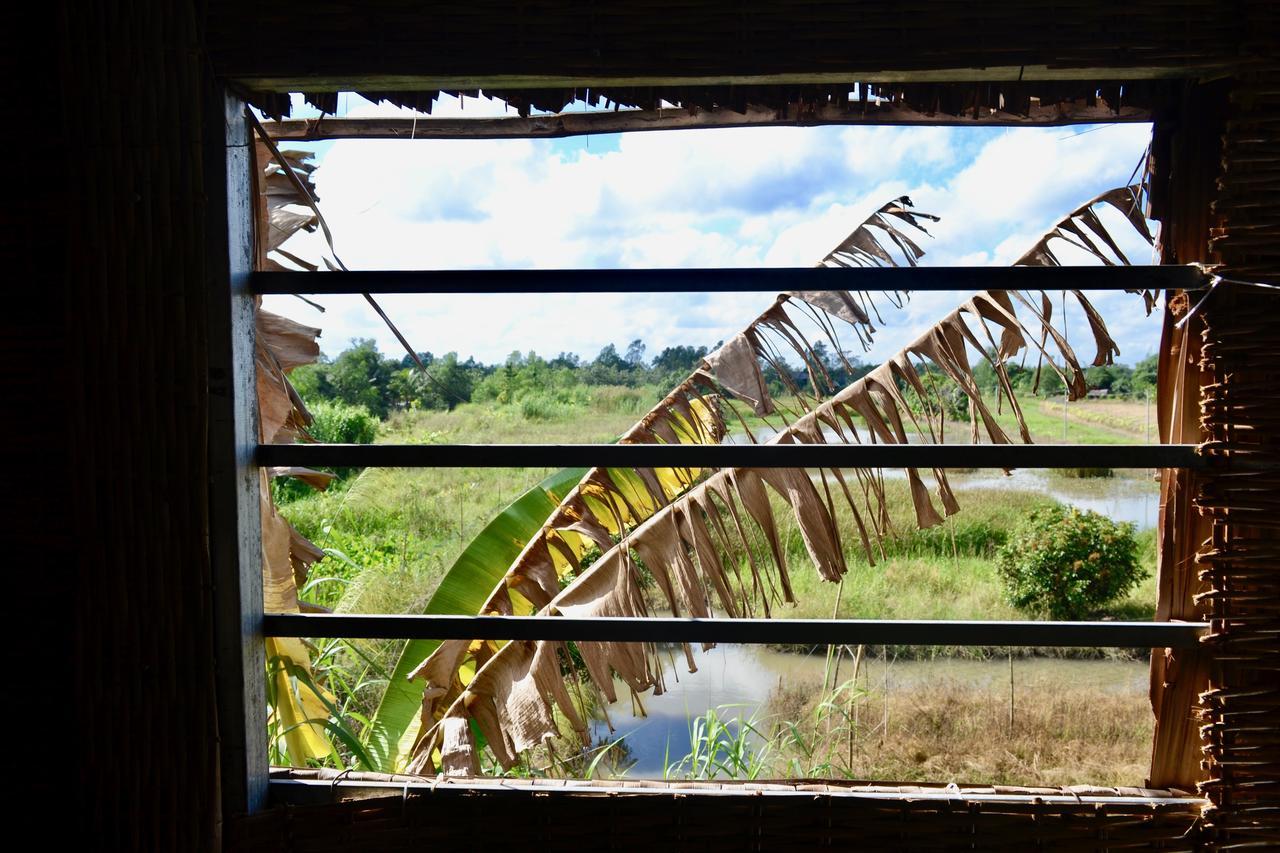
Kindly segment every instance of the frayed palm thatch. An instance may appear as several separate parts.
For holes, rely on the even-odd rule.
[[[1146,188],[1144,184],[1136,184],[1109,190],[1087,201],[1063,218],[1013,264],[1013,266],[1062,266],[1061,261],[1054,249],[1053,241],[1060,240],[1109,266],[1132,264],[1098,215],[1098,209],[1104,206],[1113,208],[1123,215],[1137,233],[1150,245],[1155,241],[1144,214],[1146,203]],[[1156,303],[1158,294],[1150,290],[1132,290],[1128,292],[1143,296],[1147,314],[1151,313]]]
[[[264,444],[311,440],[306,431],[313,418],[287,377],[294,368],[317,361],[319,331],[260,308],[255,313],[255,373],[259,420],[259,441]],[[286,751],[294,764],[335,754],[324,728],[331,699],[311,676],[310,657],[304,642],[294,638],[270,638],[266,639],[271,723],[282,735]],[[260,157],[263,164],[258,177],[258,267],[286,269],[277,258],[282,257],[305,269],[317,268],[280,247],[299,231],[316,229],[319,220],[318,213],[299,213],[298,208],[309,208],[315,191],[310,178],[312,170],[307,152],[277,151],[279,158]],[[316,488],[326,489],[333,475],[300,467],[263,470],[260,480],[260,517],[263,547],[262,558],[264,609],[270,612],[300,612],[298,590],[305,584],[310,566],[324,556],[323,551],[300,534],[276,509],[272,501],[269,478],[290,475]]]
[[[319,354],[316,338],[320,332],[258,308],[256,319],[256,372],[260,443],[276,443],[306,436],[305,429],[312,417],[288,380],[287,373],[295,367],[314,361]],[[310,677],[310,657],[302,640],[268,637],[266,650],[269,670],[272,721],[281,732],[291,761],[297,762],[330,756],[333,751],[322,726],[328,715],[326,700]],[[305,584],[310,566],[324,556],[322,551],[304,537],[278,513],[272,501],[269,476],[292,475],[317,488],[326,488],[331,478],[323,472],[294,468],[261,471],[259,492],[263,553],[262,558],[264,609],[270,612],[299,612],[298,589]]]
[[[559,591],[551,548],[535,538],[507,576],[511,586],[540,606],[539,615],[646,617],[649,611],[640,590],[640,565],[649,571],[672,614],[697,617],[769,615],[770,602],[794,600],[769,493],[770,489],[790,509],[812,562],[823,580],[838,581],[847,569],[836,513],[849,511],[868,561],[875,562],[873,540],[889,531],[881,470],[719,469],[629,530],[621,521],[627,498],[601,477],[591,482],[608,512],[593,519],[590,505],[577,506],[579,530],[596,526],[602,555]],[[859,419],[870,443],[906,443],[909,429],[938,443],[944,416],[944,389],[949,385],[968,399],[973,441],[1011,442],[975,381],[970,352],[989,362],[997,377],[997,397],[1010,405],[1024,443],[1031,439],[1004,366],[1020,352],[1032,348],[1062,378],[1072,400],[1085,394],[1084,370],[1064,335],[1055,325],[1044,293],[985,291],[973,296],[869,374],[810,406],[799,396],[805,412],[770,439],[770,443],[863,443]],[[567,691],[560,672],[571,663],[563,643],[518,641],[498,648],[485,645],[473,678],[463,685],[458,666],[478,644],[459,641],[444,644],[412,674],[425,680],[423,724],[410,769],[416,772],[476,773],[478,752],[469,721],[474,721],[501,765],[511,768],[520,754],[560,734],[553,708],[581,738],[587,728]],[[777,306],[710,358],[695,377],[728,391],[764,413],[773,409],[756,357],[770,355],[757,339],[762,328],[777,330],[803,354],[807,349],[773,313]],[[663,662],[653,644],[584,642],[577,644],[590,684],[607,701],[615,701],[614,675],[634,693],[663,690]],[[960,509],[941,469],[932,470],[933,494],[918,470],[906,471],[919,527],[926,528],[942,522],[934,497],[948,516]],[[1088,319],[1097,348],[1093,364],[1109,363],[1118,350],[1086,296],[1073,292]],[[1084,206],[1059,223],[1022,263],[1049,263],[1048,240],[1072,229]],[[691,647],[683,648],[691,672],[696,668]],[[612,519],[618,541],[605,540]]]

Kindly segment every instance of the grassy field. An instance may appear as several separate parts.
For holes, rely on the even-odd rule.
[[[1052,500],[1036,492],[1007,489],[966,488],[964,472],[949,475],[961,511],[939,526],[926,530],[917,529],[906,483],[902,480],[886,483],[886,496],[896,534],[883,542],[884,554],[873,567],[859,549],[849,551],[849,571],[842,588],[818,580],[815,572],[805,570],[807,561],[798,532],[791,529],[787,538],[789,562],[797,567],[795,581],[798,603],[793,612],[797,618],[830,618],[839,595],[838,615],[848,618],[987,619],[1024,618],[1002,600],[992,558],[1016,521],[1035,508]],[[1129,599],[1116,605],[1112,617],[1149,618],[1154,611],[1155,580],[1150,576]],[[1149,531],[1139,535],[1143,563],[1154,570],[1155,536]],[[847,542],[857,535],[851,521],[845,521],[841,533]]]
[[[1045,399],[1028,396],[1021,401],[1023,414],[1034,442],[1049,444],[1059,443],[1108,444],[1147,443],[1147,409],[1142,401],[1110,400],[1081,400],[1066,404],[1067,412],[1065,431],[1062,399]],[[739,401],[729,401],[727,405],[734,411],[726,417],[731,432],[743,432],[743,422],[754,431],[781,427],[783,422],[780,416],[759,417]],[[970,439],[970,427],[968,423],[949,422],[945,425],[943,437],[949,443],[967,443]],[[1012,437],[1018,435],[1016,418],[1005,403],[996,414],[997,420]],[[793,399],[785,398],[778,402],[790,411],[798,409]],[[1158,429],[1153,419],[1149,425],[1152,442],[1158,441]],[[1153,404],[1151,418],[1156,418]]]
[[[412,612],[421,606],[467,542],[492,516],[524,490],[550,473],[547,469],[458,468],[445,470],[367,469],[331,489],[284,504],[282,510],[304,535],[334,553],[314,568],[307,600],[351,612]],[[799,602],[792,614],[798,617],[830,616],[840,593],[839,615],[864,618],[1014,619],[1014,612],[1002,601],[990,558],[1016,519],[1049,499],[1040,494],[1003,489],[966,489],[964,472],[951,475],[962,512],[934,530],[917,531],[904,481],[887,481],[889,504],[896,534],[879,545],[885,552],[873,567],[859,549],[850,549],[850,573],[842,589],[816,580],[793,521],[779,508]],[[531,420],[514,406],[466,403],[453,411],[399,412],[381,426],[379,443],[608,443],[631,426],[650,401],[631,389],[604,389],[591,408]],[[1141,618],[1154,609],[1154,582],[1149,579],[1114,615]],[[1069,435],[1073,441],[1134,440],[1114,427],[1073,421],[1080,433]],[[1027,420],[1038,441],[1060,425],[1055,416],[1029,404]],[[1121,410],[1112,400],[1073,404],[1097,417]],[[845,513],[842,534],[847,543],[857,542],[856,531]],[[1154,544],[1149,534],[1144,539],[1144,560],[1154,565]],[[1088,490],[1099,486],[1081,480],[1072,488]]]
[[[551,473],[549,468],[461,468],[436,471],[370,468],[326,491],[284,504],[281,511],[309,540],[338,553],[323,560],[313,569],[308,601],[350,612],[413,612],[420,609],[471,537],[516,496]],[[377,440],[381,443],[606,443],[614,440],[638,419],[632,412],[594,410],[548,420],[529,420],[517,409],[489,404],[465,404],[450,412],[435,411],[399,413],[383,424]]]
[[[1016,663],[1013,699],[1000,661],[987,668],[1001,671],[999,679],[935,664],[927,675],[884,688],[882,664],[864,665],[862,678],[834,691],[822,691],[819,684],[782,686],[771,695],[764,729],[771,733],[766,759],[770,776],[821,775],[852,779],[1035,785],[1141,785],[1147,770],[1154,721],[1143,689],[1131,683],[1137,664],[1032,661]],[[1064,689],[1064,679],[1071,679],[1071,689]],[[1100,668],[1100,678],[1087,678]]]

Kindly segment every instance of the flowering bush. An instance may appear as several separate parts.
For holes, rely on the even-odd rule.
[[[1128,593],[1148,573],[1138,565],[1133,524],[1115,522],[1095,512],[1055,505],[1032,511],[997,553],[997,567],[1009,602],[1020,609],[1062,620],[1086,619],[1104,605]]]

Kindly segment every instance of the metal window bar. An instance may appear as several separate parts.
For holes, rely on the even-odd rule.
[[[577,294],[590,293],[777,292],[799,290],[926,291],[1033,290],[1080,290],[1095,291],[1203,289],[1211,277],[1199,265],[1163,266],[952,267],[758,268],[644,269],[357,271],[316,273],[304,272],[255,272],[250,280],[253,292],[260,295],[310,294],[315,295],[360,294],[556,293]]]
[[[634,444],[590,445],[508,444],[372,445],[332,444],[258,445],[256,462],[263,466],[338,467],[520,467],[805,468],[1072,468],[1079,467],[1203,469],[1211,461],[1191,445],[1158,445],[822,444],[754,445]]]
[[[1200,622],[1087,622],[625,618],[513,617],[442,615],[286,614],[264,614],[262,628],[265,636],[388,639],[462,639],[675,642],[1182,648],[1196,645],[1209,626]],[[843,289],[922,291],[998,289],[1089,290],[1202,289],[1210,278],[1200,266],[1133,267],[1025,267],[1003,268],[938,267],[628,270],[512,270],[332,272],[319,277],[305,272],[256,272],[250,287],[255,294],[456,293],[723,292]],[[1202,469],[1209,461],[1190,445],[531,445],[305,445],[259,445],[255,461],[261,466],[350,467],[911,467],[1065,468],[1071,466]]]
[[[808,645],[894,645],[1182,648],[1195,646],[1209,626],[1202,622],[1118,622],[987,621],[692,618],[556,617],[283,613],[264,615],[264,632],[269,636],[441,640],[459,639],[695,643],[796,643]]]

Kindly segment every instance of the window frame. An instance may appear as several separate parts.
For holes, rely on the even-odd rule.
[[[224,814],[251,814],[267,807],[271,783],[267,739],[265,638],[269,636],[314,636],[307,623],[342,626],[338,633],[326,628],[325,636],[372,637],[394,630],[395,620],[418,623],[412,630],[421,634],[434,619],[440,626],[452,619],[466,635],[508,639],[502,617],[334,617],[312,614],[267,615],[263,609],[261,566],[260,469],[267,464],[326,465],[343,453],[368,456],[367,465],[457,466],[454,448],[436,446],[431,448],[274,446],[260,450],[255,379],[255,308],[263,292],[295,292],[296,288],[255,285],[253,130],[246,118],[247,103],[228,90],[220,89],[207,114],[219,117],[206,132],[206,168],[210,211],[226,208],[225,228],[213,227],[210,245],[209,428],[210,553],[214,580],[215,623],[214,669],[217,682],[223,809]],[[1133,638],[1120,639],[1125,623],[1078,623],[1085,630],[1056,638],[1064,642],[1027,642],[1026,630],[1044,636],[1030,623],[1002,623],[1010,643],[995,642],[978,627],[967,644],[1130,645]],[[344,283],[335,272],[325,276],[326,292],[379,292],[376,273],[351,273]],[[1074,467],[1083,463],[1075,447],[1034,446],[1044,459],[1021,467]],[[1171,639],[1180,631],[1182,644],[1204,632],[1203,623],[1149,624],[1163,627],[1150,635]],[[1146,448],[1173,467],[1197,467],[1200,463],[1179,447]],[[936,276],[938,283],[925,289],[958,289],[965,285],[947,281],[936,271],[901,270],[902,278]],[[801,445],[787,448],[738,448],[721,455],[769,452],[813,453],[818,447]],[[386,274],[386,292],[411,292],[406,273]],[[705,625],[702,633],[683,638],[711,640],[737,620],[716,620],[721,626]],[[630,456],[661,451],[660,447],[637,446],[607,451]],[[510,465],[512,448],[495,450],[487,465]],[[418,292],[462,292],[456,285],[426,284]],[[1117,638],[1113,643],[1089,640],[1090,627]],[[1111,468],[1129,447],[1108,447],[1097,452],[1112,455]],[[831,620],[825,629],[837,633],[857,620]],[[919,453],[922,446],[884,446],[901,455]],[[1098,289],[1115,289],[1121,276],[1110,270],[1099,274],[1114,281]],[[562,447],[541,449],[550,454],[594,451]],[[795,620],[772,620],[771,634]],[[1128,275],[1137,286],[1144,271],[1135,267]],[[755,289],[777,291],[778,285],[771,279]],[[381,633],[362,633],[377,619]],[[918,632],[936,629],[921,623],[913,623]],[[706,454],[708,448],[671,449]],[[562,464],[609,464],[596,461],[563,462]],[[965,445],[952,452],[975,452]],[[291,274],[266,273],[262,279]]]

